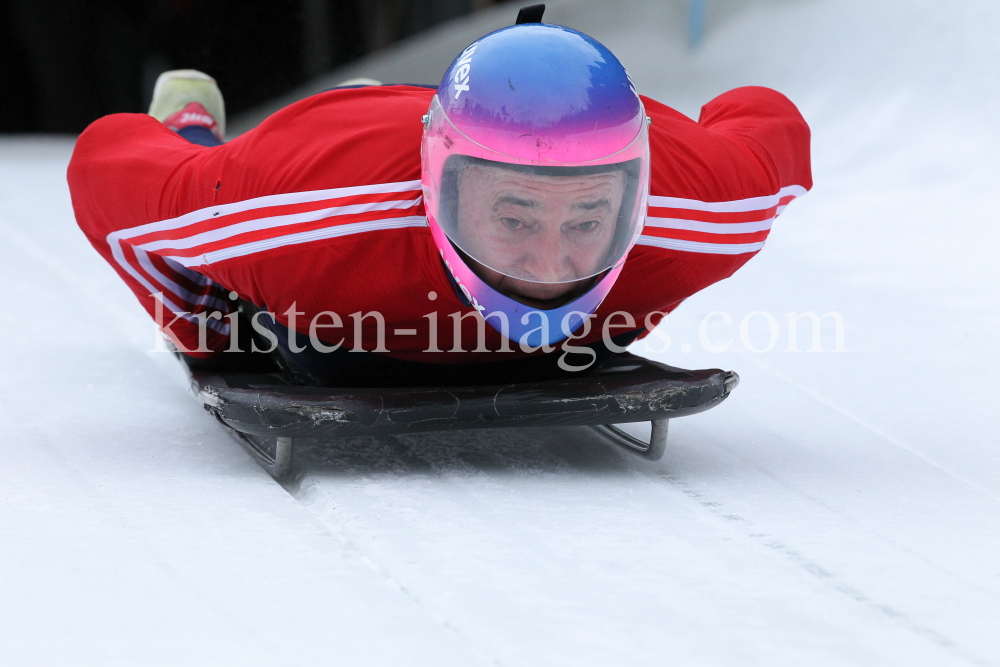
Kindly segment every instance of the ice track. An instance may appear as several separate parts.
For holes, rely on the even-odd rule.
[[[1000,8],[994,2],[763,2],[741,9],[720,4],[699,53],[684,51],[680,6],[653,1],[622,3],[614,13],[597,0],[556,3],[545,17],[592,33],[620,55],[642,91],[691,115],[713,95],[740,84],[772,85],[792,97],[813,127],[816,189],[780,217],[764,251],[736,276],[688,300],[668,322],[669,349],[643,352],[678,366],[732,368],[743,380],[728,402],[711,412],[674,421],[664,460],[652,465],[609,446],[585,429],[543,429],[302,443],[292,478],[280,487],[188,396],[172,359],[151,350],[155,334],[144,313],[75,227],[64,177],[71,138],[0,139],[0,283],[5,300],[0,335],[0,665],[612,665],[1000,665],[1000,457],[996,421],[1000,290],[994,254],[1000,235],[995,205],[1000,94]],[[841,313],[847,352],[789,353],[786,312]],[[411,66],[417,55],[465,46],[442,44],[443,30],[367,63],[371,76]],[[754,354],[740,341],[740,321],[758,310],[774,315],[780,332],[773,350]],[[447,27],[454,42],[508,20],[504,11]],[[764,316],[756,315],[745,335],[760,350],[770,341]],[[702,320],[716,310],[704,333],[726,352],[710,353],[700,343]],[[801,322],[797,347],[810,348],[809,325]],[[820,340],[827,351],[836,343],[829,327]]]

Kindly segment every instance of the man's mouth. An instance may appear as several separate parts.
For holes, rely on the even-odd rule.
[[[514,300],[539,310],[552,310],[565,305],[581,296],[591,288],[597,280],[596,277],[575,282],[555,296],[548,298],[534,297],[526,295],[517,290],[514,286],[508,287],[502,283],[499,285],[501,293]],[[551,291],[551,285],[546,291]],[[522,281],[513,281],[517,283]]]
[[[514,300],[539,310],[551,310],[566,304],[573,298],[573,294],[564,294],[554,298],[548,299],[541,299],[529,297],[509,290],[505,295]]]
[[[487,267],[462,252],[462,257],[478,276],[491,287],[510,299],[539,310],[551,310],[564,306],[590,289],[600,277],[598,276],[576,281],[572,283],[553,284],[535,283],[510,277]],[[533,291],[537,296],[526,295],[522,291]],[[554,293],[556,296],[547,296]]]

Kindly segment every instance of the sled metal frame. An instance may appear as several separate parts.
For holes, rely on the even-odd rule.
[[[648,443],[629,434],[614,424],[592,425],[591,429],[606,439],[630,452],[650,461],[659,461],[665,453],[668,434],[669,419],[651,420],[651,435]],[[290,472],[294,451],[294,437],[276,437],[274,454],[269,453],[261,444],[255,441],[254,437],[231,428],[226,428],[237,441],[254,459],[258,464],[276,480],[281,480]]]
[[[665,452],[668,433],[669,419],[651,420],[651,435],[648,443],[627,433],[614,424],[603,424],[591,426],[593,430],[627,450],[651,461],[659,461]]]
[[[267,472],[276,480],[281,481],[290,470],[294,451],[294,437],[276,437],[275,450],[273,456],[260,444],[255,441],[254,437],[227,426],[230,432],[237,441],[257,462]]]
[[[650,461],[659,461],[665,453],[668,433],[669,419],[651,420],[651,437],[648,443],[627,433],[614,424],[605,424],[590,426],[592,430],[613,443],[619,445],[627,451]],[[294,451],[294,437],[275,437],[275,449],[273,455],[251,436],[231,428],[226,428],[236,440],[254,459],[258,464],[276,480],[280,481],[290,472]]]
[[[669,419],[651,420],[651,432],[650,441],[646,442],[629,434],[614,424],[599,424],[590,427],[593,431],[630,452],[650,461],[659,461],[665,453],[668,434]],[[276,480],[281,480],[290,472],[294,451],[294,437],[275,437],[275,450],[273,455],[269,452],[251,436],[231,428],[226,427],[237,441],[255,460],[258,464]]]
[[[590,426],[594,431],[616,444],[622,446],[625,450],[638,455],[650,461],[659,461],[665,453],[670,419],[655,419],[650,421],[651,427],[650,439],[648,443],[635,437],[621,429],[615,424],[602,424]],[[727,395],[739,385],[739,376],[734,372],[730,372],[725,376],[724,383]]]
[[[650,461],[659,461],[665,453],[670,419],[651,420],[651,435],[648,443],[627,433],[614,424],[603,424],[590,426],[592,430],[613,443],[619,445],[627,451]],[[269,453],[261,444],[255,441],[254,437],[231,428],[227,427],[232,436],[254,459],[258,464],[276,480],[280,481],[290,472],[294,451],[294,437],[276,437],[274,454]]]

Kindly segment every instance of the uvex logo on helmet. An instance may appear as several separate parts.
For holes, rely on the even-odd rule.
[[[469,76],[471,68],[471,60],[479,41],[477,41],[465,49],[456,63],[452,76],[452,80],[455,90],[455,99],[457,100],[462,92],[470,90],[469,83]]]

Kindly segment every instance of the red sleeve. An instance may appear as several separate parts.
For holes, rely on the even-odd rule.
[[[793,199],[812,188],[809,127],[793,104],[778,92],[762,87],[745,87],[726,92],[704,106],[698,123],[654,100],[643,98],[650,119],[651,169],[650,199],[645,226],[613,293],[625,309],[633,305],[629,293],[643,291],[654,280],[660,311],[670,311],[691,295],[733,274],[763,247],[775,219]]]
[[[335,266],[337,230],[381,220],[381,227],[424,225],[419,188],[420,120],[434,91],[402,85],[328,91],[302,100],[272,115],[255,129],[219,147],[208,148],[192,145],[145,114],[118,114],[98,120],[83,133],[77,142],[67,175],[77,222],[93,245],[126,282],[146,309],[159,323],[183,350],[201,349],[201,357],[226,349],[229,335],[230,290],[259,306],[283,309],[298,297],[290,287],[323,279]],[[201,320],[207,323],[207,341],[198,341]],[[162,293],[164,309],[150,294]]]
[[[812,186],[810,159],[810,129],[793,103],[785,96],[771,89],[760,87],[743,87],[724,93],[707,104],[702,108],[698,124],[714,135],[721,148],[732,156],[734,166],[746,174],[757,170],[759,174],[750,196],[760,196],[756,189],[763,178],[767,180],[767,190],[775,191],[797,185],[807,192]]]
[[[67,174],[74,209],[78,223],[90,242],[127,284],[150,315],[179,348],[202,358],[227,347],[230,323],[224,318],[232,309],[227,290],[204,275],[151,251],[140,250],[120,235],[122,231],[173,218],[185,212],[212,205],[218,194],[216,172],[201,169],[213,149],[193,145],[145,114],[117,114],[100,119],[87,128],[77,141]],[[199,328],[206,339],[199,341]]]

